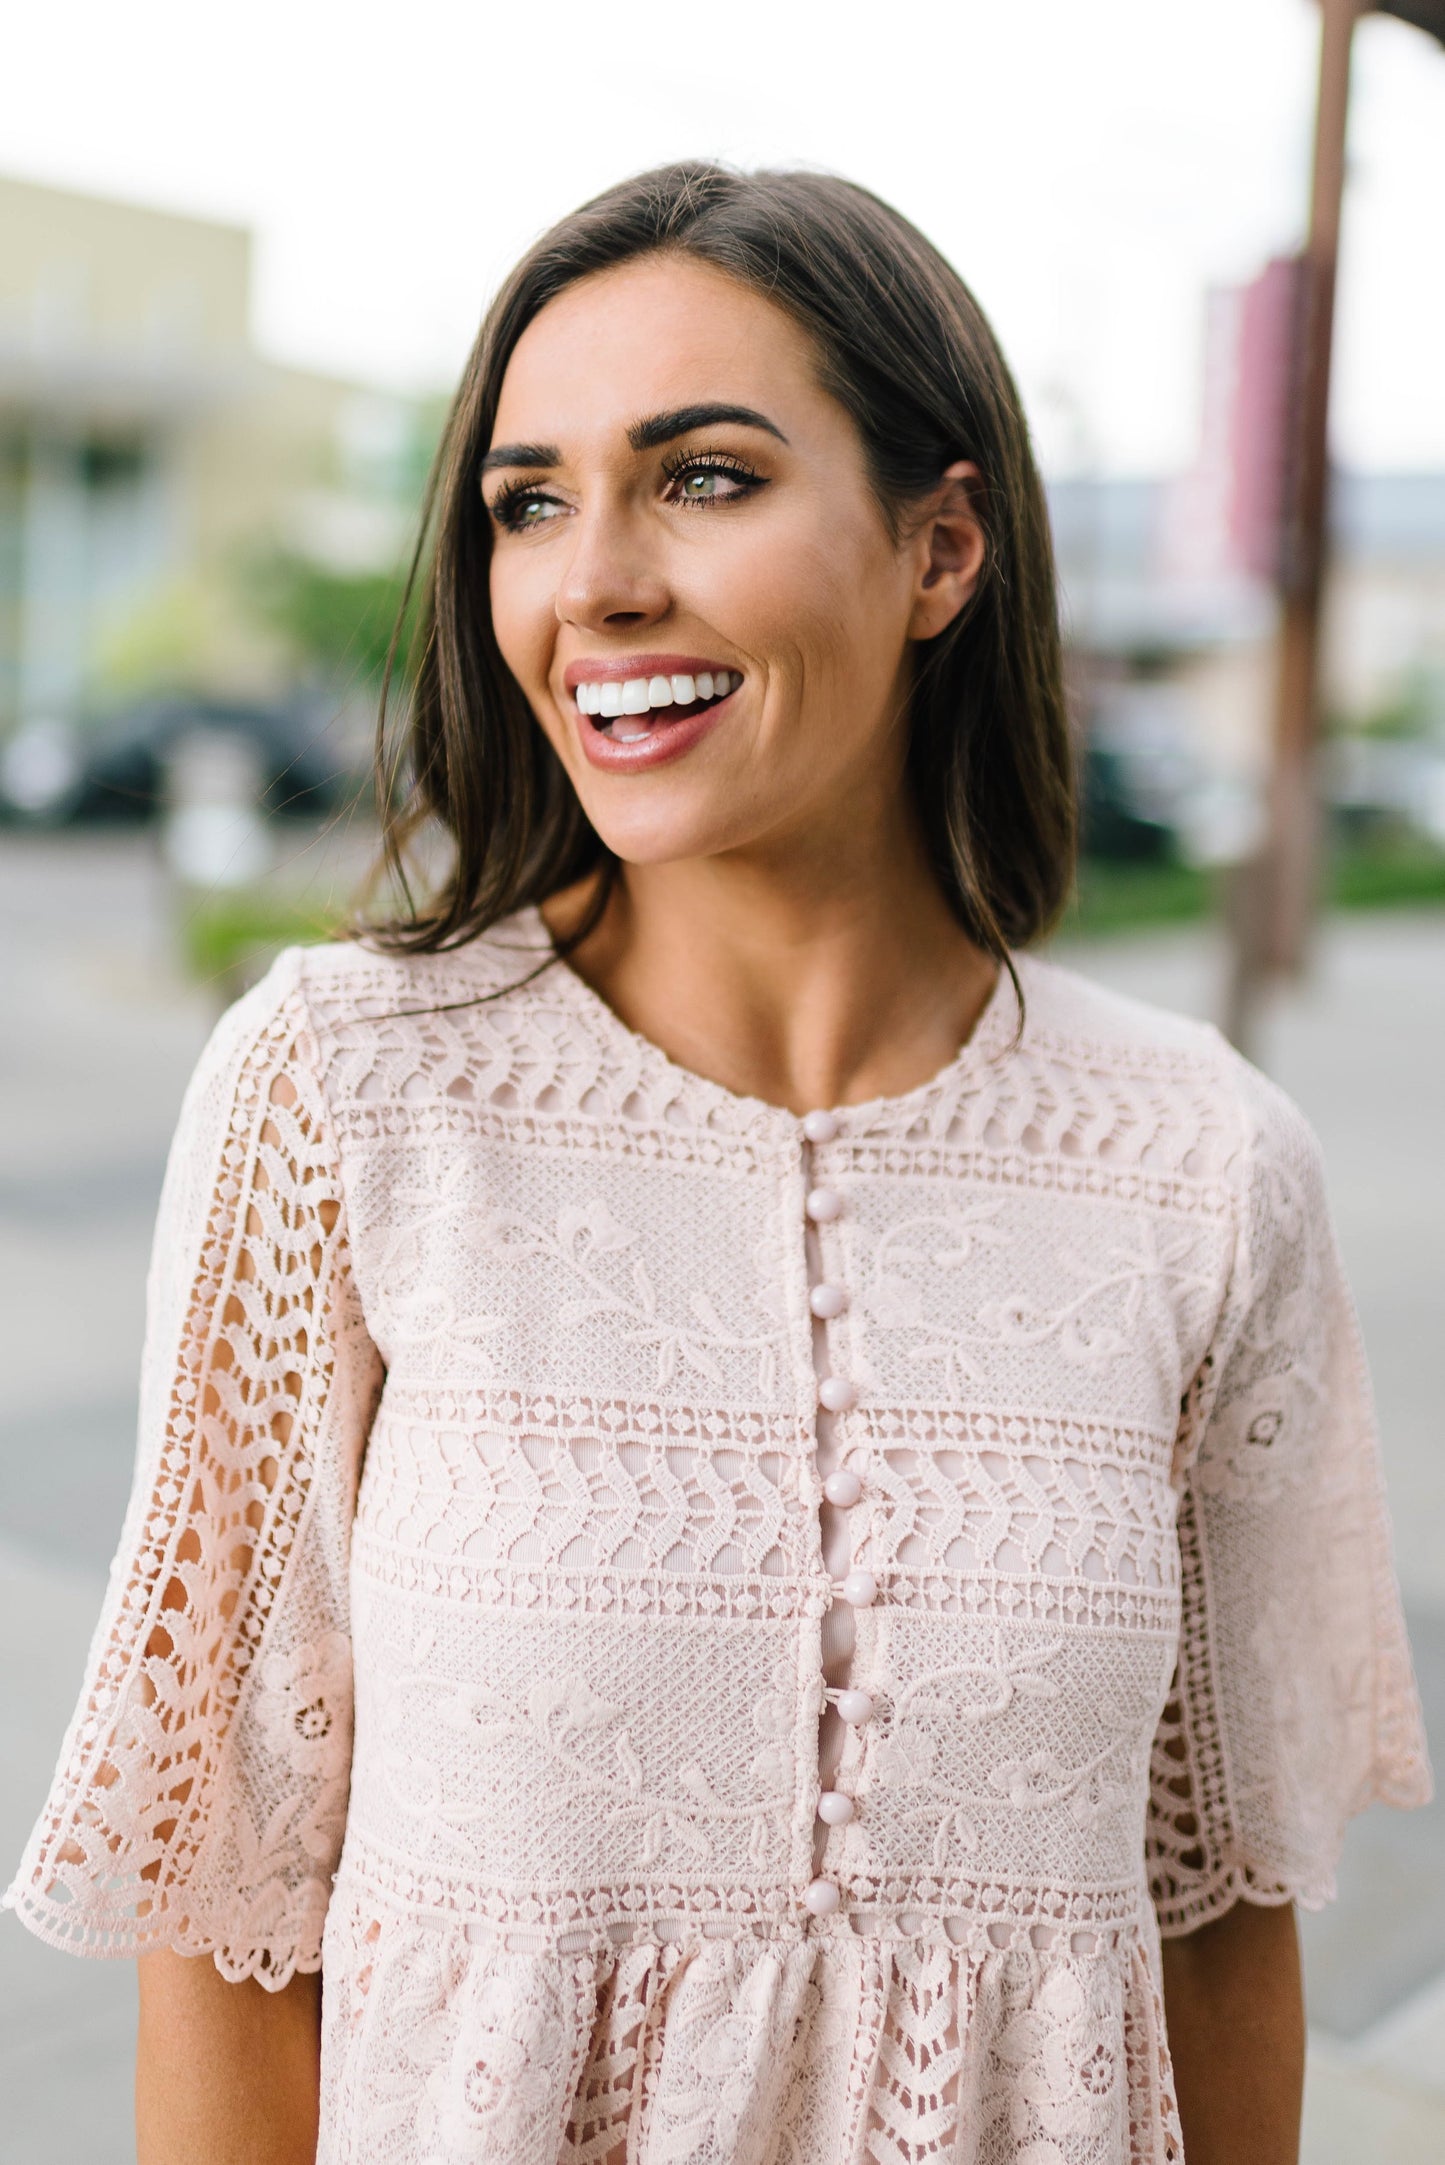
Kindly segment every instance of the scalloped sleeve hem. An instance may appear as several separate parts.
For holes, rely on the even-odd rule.
[[[0,1898],[0,1910],[11,1910],[19,1923],[37,1939],[60,1952],[88,1959],[130,1959],[164,1949],[189,1957],[211,1957],[219,1973],[231,1983],[253,1979],[269,1990],[279,1991],[297,1974],[315,1973],[322,1967],[322,1933],[329,1902],[329,1887],[306,1918],[289,1917],[278,1927],[274,1924],[263,1942],[238,1942],[233,1919],[214,1926],[181,1913],[145,1919],[124,1917],[105,1923],[84,1906],[60,1903],[16,1884]]]

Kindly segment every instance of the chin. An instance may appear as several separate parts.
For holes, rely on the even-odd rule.
[[[629,779],[607,779],[599,789],[596,777],[589,771],[570,775],[585,814],[605,846],[622,862],[640,867],[675,863],[745,846],[765,822],[758,817],[754,789],[741,777],[657,774]]]
[[[599,819],[589,806],[588,815],[603,843],[622,863],[639,867],[664,865],[711,856],[742,845],[748,837],[738,833],[733,823],[694,818],[633,820]]]

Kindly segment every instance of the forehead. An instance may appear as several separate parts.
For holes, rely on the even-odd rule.
[[[538,313],[517,343],[504,375],[493,440],[568,440],[623,434],[640,416],[714,400],[753,406],[788,428],[782,414],[828,398],[818,381],[813,348],[800,326],[779,306],[713,267],[679,255],[657,255],[592,275],[571,286]]]

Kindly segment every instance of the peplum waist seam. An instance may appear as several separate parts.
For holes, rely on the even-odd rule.
[[[846,1911],[820,1919],[806,1910],[801,1890],[778,1885],[752,1888],[661,1878],[580,1889],[510,1889],[458,1873],[425,1868],[358,1833],[350,1829],[335,1883],[338,1896],[365,1901],[424,1930],[456,1934],[515,1953],[568,1955],[611,1952],[642,1943],[685,1946],[739,1940],[779,1943],[859,1942],[944,1944],[977,1957],[1008,1952],[1088,1956],[1151,1943],[1156,1932],[1146,1883],[1067,1891],[1014,1881],[850,1883]]]

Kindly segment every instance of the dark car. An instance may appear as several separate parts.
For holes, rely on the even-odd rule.
[[[1086,745],[1080,765],[1080,808],[1081,848],[1086,855],[1117,861],[1160,862],[1175,854],[1175,827],[1150,792],[1141,787],[1134,761],[1126,751],[1094,742]]]
[[[243,740],[261,772],[259,807],[272,815],[319,815],[334,809],[352,794],[358,779],[356,763],[327,703],[264,704],[166,696],[147,700],[84,730],[41,723],[11,739],[0,759],[0,807],[8,816],[52,825],[94,821],[143,822],[156,817],[165,800],[167,766],[176,745],[199,732]]]

